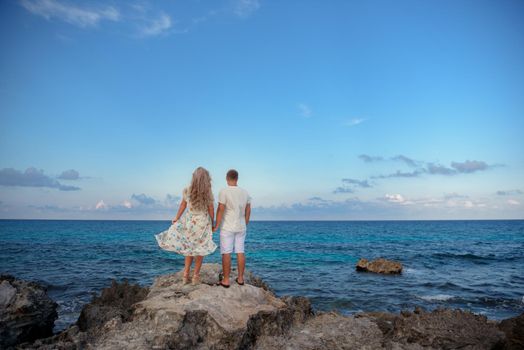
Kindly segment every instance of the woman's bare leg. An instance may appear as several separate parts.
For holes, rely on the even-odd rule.
[[[203,256],[196,256],[195,259],[195,266],[193,274],[195,276],[199,276],[200,271],[203,261]]]
[[[189,277],[190,273],[191,266],[193,259],[193,257],[191,256],[185,256],[184,263],[185,264],[184,269],[184,275],[185,277]]]

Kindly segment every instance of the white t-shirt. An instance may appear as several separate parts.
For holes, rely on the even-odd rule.
[[[245,218],[245,209],[247,204],[251,202],[251,198],[246,190],[237,186],[228,186],[228,187],[221,190],[218,196],[218,202],[225,205],[224,216],[222,220],[221,229],[226,231],[235,232],[243,231],[246,229]]]

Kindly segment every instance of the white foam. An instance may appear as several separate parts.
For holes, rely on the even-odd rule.
[[[446,301],[451,299],[455,296],[443,294],[438,294],[436,295],[418,296],[421,299],[432,302],[435,301]]]
[[[422,272],[422,271],[411,268],[404,268],[403,271],[404,273],[409,274],[421,274]]]

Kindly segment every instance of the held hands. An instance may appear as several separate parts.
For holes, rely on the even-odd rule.
[[[172,219],[172,224],[175,224],[178,220],[179,219],[176,218]]]

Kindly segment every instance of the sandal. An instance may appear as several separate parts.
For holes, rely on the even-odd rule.
[[[239,283],[238,278],[239,277],[235,278],[235,280],[237,284],[242,286],[243,285],[245,284],[245,280],[244,282],[240,282]]]
[[[223,284],[221,280],[218,284],[217,282],[217,286],[221,286],[225,288],[229,288],[231,286],[229,285]]]

